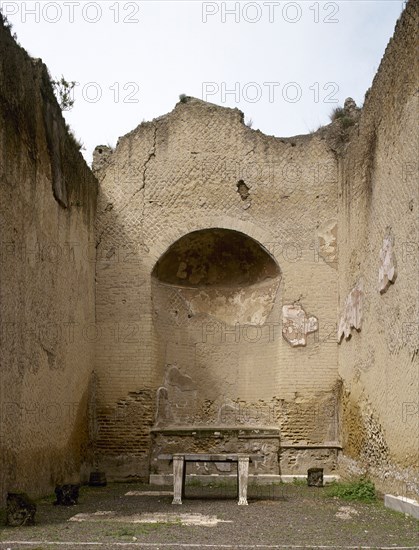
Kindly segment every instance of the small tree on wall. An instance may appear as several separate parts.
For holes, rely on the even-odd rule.
[[[3,23],[4,27],[8,29],[16,43],[20,45],[18,41],[18,38],[16,32],[12,33],[13,25],[8,19],[6,15],[2,12],[1,7],[0,8],[0,23]]]
[[[55,94],[62,110],[67,111],[71,110],[74,105],[75,101],[72,93],[76,84],[76,81],[67,81],[62,75],[60,79],[51,81],[54,89]]]

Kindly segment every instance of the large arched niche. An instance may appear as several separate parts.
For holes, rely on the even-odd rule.
[[[171,245],[154,266],[152,276],[165,283],[186,287],[197,287],[201,286],[224,287],[241,285],[248,286],[279,275],[279,266],[262,245],[250,237],[240,232],[232,230],[220,229],[207,229],[195,231],[184,236]]]
[[[282,272],[276,262],[261,244],[241,232],[218,228],[209,228],[186,234],[170,246],[157,262],[152,272],[153,322],[157,344],[156,371],[160,386],[156,394],[156,427],[192,427],[210,425],[272,424],[272,420],[259,413],[244,416],[239,413],[240,403],[246,405],[251,413],[256,403],[269,402],[275,394],[275,387],[278,341],[273,336],[273,324],[279,317],[279,304],[278,295]]]
[[[219,321],[233,326],[238,323],[242,324],[259,325],[265,321],[271,311],[280,280],[280,270],[276,262],[261,244],[241,232],[219,228],[201,230],[190,233],[176,241],[162,256],[155,265],[152,274],[153,282],[175,288],[188,305],[188,318],[201,314],[208,315]],[[172,315],[180,314],[174,310]]]

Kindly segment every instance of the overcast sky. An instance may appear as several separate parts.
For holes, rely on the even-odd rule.
[[[221,105],[240,108],[253,123],[253,127],[267,134],[285,137],[308,132],[329,121],[329,114],[335,106],[342,105],[346,97],[353,97],[359,105],[371,83],[403,7],[402,0],[354,0],[330,2],[302,1],[219,2],[183,1],[59,1],[1,1],[0,6],[12,23],[19,41],[33,57],[42,58],[54,78],[64,75],[67,80],[76,81],[74,109],[65,113],[66,118],[87,149],[83,153],[90,164],[93,147],[99,144],[115,145],[118,138],[141,123],[171,111],[181,94],[191,95]]]

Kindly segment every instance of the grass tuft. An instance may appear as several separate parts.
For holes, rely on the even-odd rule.
[[[341,483],[333,482],[326,490],[326,497],[338,497],[347,500],[366,502],[373,502],[377,500],[375,487],[372,481],[365,479],[359,479],[361,480],[345,483]]]

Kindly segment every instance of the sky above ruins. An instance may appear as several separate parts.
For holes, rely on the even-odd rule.
[[[267,134],[286,137],[310,132],[329,122],[330,111],[350,96],[361,104],[376,72],[403,6],[402,0],[318,1],[202,2],[198,0],[144,1],[1,1],[0,6],[12,24],[19,41],[33,57],[42,58],[54,79],[64,75],[66,79],[77,83],[74,90],[75,106],[64,114],[77,136],[85,145],[84,155],[90,163],[93,148],[99,144],[115,145],[118,138],[133,129],[144,120],[150,120],[171,111],[182,93],[221,105],[241,109],[253,127]]]

